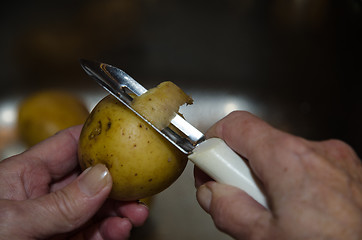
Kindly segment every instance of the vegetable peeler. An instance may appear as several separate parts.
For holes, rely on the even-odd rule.
[[[138,96],[148,91],[130,76],[120,69],[108,64],[82,59],[80,62],[82,67],[88,75],[92,77],[96,82],[125,105],[148,124],[185,154],[187,154],[189,159],[197,166],[216,181],[222,183],[234,186],[240,188],[266,208],[268,208],[266,198],[259,183],[254,177],[248,165],[247,161],[242,158],[231,149],[227,145],[222,139],[216,138],[205,139],[205,135],[178,114],[171,120],[171,124],[184,134],[181,136],[168,127],[162,129],[158,129],[145,118],[132,108],[130,104],[133,98],[129,95],[132,93]]]

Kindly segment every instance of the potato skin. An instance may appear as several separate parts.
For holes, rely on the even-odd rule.
[[[143,116],[156,127],[161,130],[168,126],[175,115],[178,111],[180,106],[184,104],[192,104],[194,100],[183,91],[183,90],[173,83],[169,81],[165,81],[160,83],[157,87],[150,89],[145,93],[135,98],[134,99],[131,104],[133,109]]]
[[[180,176],[187,164],[187,156],[180,151],[165,139],[140,118],[120,102],[112,96],[108,95],[98,103],[89,116],[82,130],[79,141],[78,154],[80,165],[83,170],[98,163],[106,164],[112,176],[113,181],[113,185],[110,197],[114,199],[126,201],[135,200],[151,196],[160,192],[169,186]]]

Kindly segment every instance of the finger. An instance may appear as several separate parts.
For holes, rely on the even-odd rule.
[[[28,232],[35,233],[34,237],[43,238],[56,234],[68,232],[78,228],[89,220],[98,210],[106,199],[111,189],[112,181],[110,174],[105,166],[99,164],[86,170],[73,182],[62,189],[39,198],[22,202],[22,207],[24,210],[23,222],[29,227]],[[28,224],[30,220],[32,224]]]
[[[317,151],[323,156],[329,159],[330,162],[334,164],[337,168],[347,170],[348,172],[352,172],[350,170],[358,168],[361,166],[361,161],[356,153],[351,146],[340,140],[334,139],[324,141],[320,142],[313,142],[314,148]]]
[[[199,168],[196,166],[194,166],[194,175],[195,183],[195,187],[198,188],[202,185],[209,181],[212,181],[212,178],[211,178]]]
[[[22,158],[26,158],[24,162],[28,162],[28,165],[35,166],[43,165],[45,168],[53,179],[58,179],[62,177],[72,171],[78,164],[77,155],[77,151],[79,136],[82,128],[81,124],[61,131],[49,138],[41,142],[28,150],[21,155]]]
[[[247,112],[238,111],[230,114],[210,128],[207,133],[207,137],[215,137],[222,138],[232,149],[245,158],[249,160],[250,165],[253,171],[260,180],[265,184],[276,179],[277,176],[286,177],[295,173],[299,164],[290,164],[301,154],[307,150],[308,146],[305,140],[288,134],[278,130],[272,127],[267,123]]]
[[[52,183],[49,187],[49,192],[54,192],[63,188],[72,182],[78,177],[81,172],[81,171],[78,167],[71,172],[62,178],[57,181]]]
[[[129,219],[133,226],[139,226],[143,225],[147,218],[149,213],[149,211],[148,207],[141,203],[135,202],[125,202],[108,199],[104,205],[103,204],[102,208],[97,215],[97,217],[101,219],[106,218],[112,216],[116,216]]]
[[[132,228],[132,223],[127,219],[125,218],[113,217],[107,219],[100,225],[99,230],[100,233],[103,238],[104,239],[115,240],[119,240],[128,239],[130,236],[130,232]]]
[[[118,216],[122,216],[128,218],[133,225],[137,227],[143,225],[147,218],[149,213],[149,211],[148,207],[143,204],[135,202],[130,202],[126,203],[120,203],[118,208],[117,210]]]
[[[216,226],[222,231],[237,239],[264,239],[267,235],[269,240],[274,238],[268,235],[270,231],[272,218],[270,213],[262,206],[255,201],[244,192],[237,188],[231,186],[213,182],[209,182],[200,187],[197,192],[197,199],[203,209],[210,214]]]
[[[129,220],[117,217],[111,217],[106,219],[102,222],[93,224],[88,227],[77,234],[70,239],[74,240],[122,240],[129,239],[131,230],[132,229],[132,225]]]

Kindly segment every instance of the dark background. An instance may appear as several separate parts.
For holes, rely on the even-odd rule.
[[[171,80],[186,89],[216,90],[250,97],[265,106],[262,117],[272,124],[292,133],[314,140],[339,138],[351,144],[361,157],[362,145],[359,141],[362,135],[362,100],[361,93],[362,67],[362,23],[361,18],[362,4],[361,0],[273,0],[269,1],[259,0],[192,0],[167,0],[105,0],[21,1],[13,0],[1,6],[0,73],[0,95],[3,99],[10,95],[51,87],[65,87],[82,90],[97,87],[80,69],[78,59],[83,58],[95,59],[120,67],[148,87],[165,80]]]

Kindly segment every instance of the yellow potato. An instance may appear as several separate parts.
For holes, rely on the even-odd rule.
[[[132,200],[137,200],[151,196],[160,192],[173,183],[182,173],[187,163],[187,156],[180,151],[129,109],[110,94],[98,103],[91,113],[82,130],[79,142],[78,153],[81,168],[85,169],[98,163],[106,164],[112,176],[113,182],[113,186],[110,197],[114,199],[127,201]]]
[[[35,93],[28,97],[20,104],[18,112],[18,129],[20,137],[26,145],[31,146],[53,135],[59,131],[74,125],[83,124],[89,115],[89,111],[83,102],[75,96],[65,91],[55,90],[46,90]]]
[[[151,208],[152,204],[154,200],[154,197],[150,196],[152,197],[148,197],[140,199],[139,198],[139,202],[143,203],[145,205],[149,208]]]

